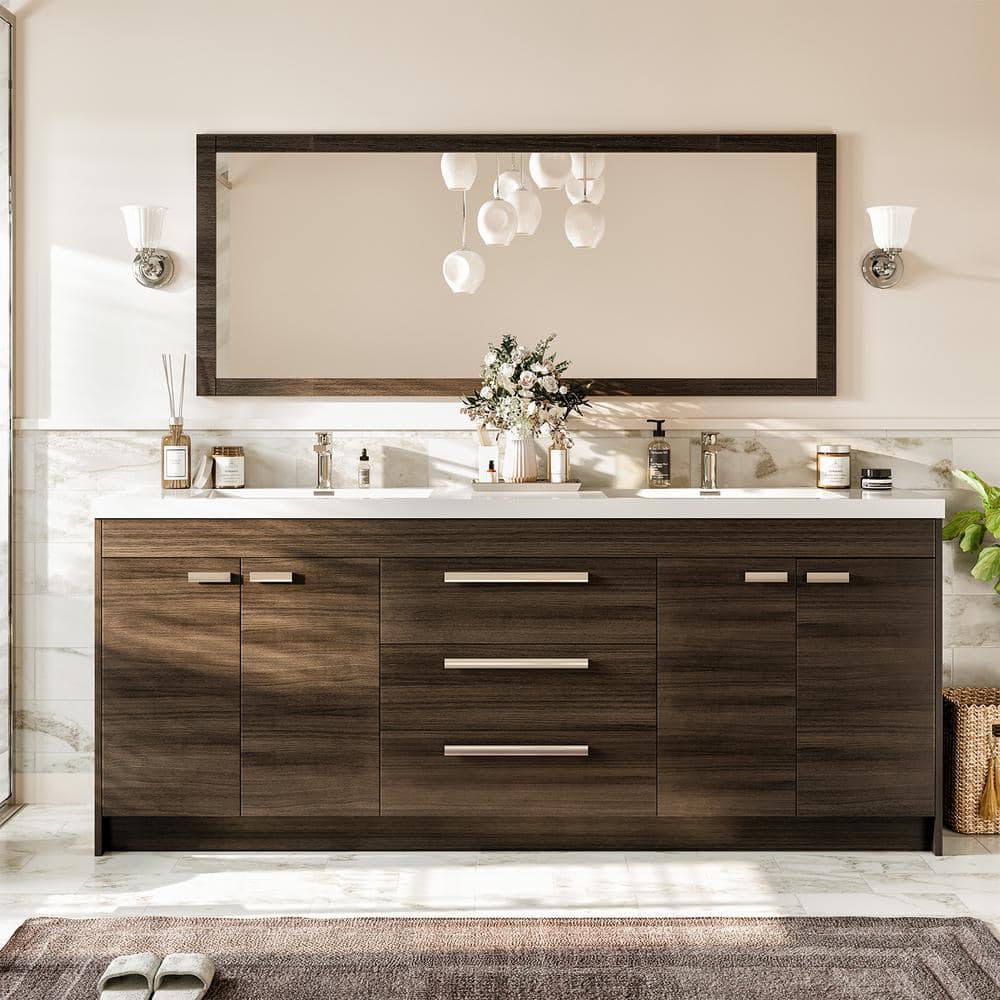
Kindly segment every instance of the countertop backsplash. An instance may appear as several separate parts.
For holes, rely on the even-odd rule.
[[[19,430],[15,440],[16,482],[14,541],[15,647],[15,720],[21,800],[38,802],[83,801],[91,796],[93,776],[93,503],[99,496],[159,489],[159,433],[148,431],[93,431]],[[989,481],[1000,482],[1000,431],[923,431],[900,436],[879,429],[840,431],[835,427],[822,431],[720,432],[719,477],[720,486],[812,486],[817,442],[851,444],[854,481],[863,466],[890,466],[896,488],[933,490],[948,498],[950,510],[972,505],[973,497],[955,488],[951,468],[973,468]],[[446,486],[470,481],[475,471],[477,443],[472,431],[339,433],[334,428],[334,485],[354,485],[362,446],[370,453],[372,486]],[[944,544],[944,672],[946,685],[1000,684],[1000,596],[968,574],[972,560]],[[313,434],[302,431],[192,431],[193,455],[199,456],[216,444],[242,444],[246,450],[246,479],[248,487],[314,486]],[[644,486],[648,432],[638,431],[575,431],[572,461],[573,476],[592,488]],[[698,485],[699,434],[685,431],[671,434],[674,485]]]

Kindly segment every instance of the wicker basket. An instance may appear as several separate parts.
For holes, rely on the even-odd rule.
[[[945,760],[944,811],[945,824],[957,832],[965,834],[1000,834],[1000,820],[986,820],[979,814],[980,802],[985,784],[988,764],[994,745],[993,726],[1000,726],[1000,688],[945,688],[944,693]]]

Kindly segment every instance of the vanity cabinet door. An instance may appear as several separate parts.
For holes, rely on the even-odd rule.
[[[687,817],[795,815],[796,786],[795,738],[796,618],[795,560],[785,559],[742,559],[735,557],[723,559],[676,559],[658,561],[658,815]]]
[[[107,558],[101,564],[101,632],[99,704],[102,812],[108,816],[238,816],[240,811],[240,563],[232,559],[171,559]]]
[[[242,814],[249,816],[298,816],[378,814],[379,804],[379,565],[378,559],[243,559]]]
[[[936,643],[934,559],[874,559],[802,560],[798,561],[798,813],[805,816],[930,816],[934,815],[935,651]]]

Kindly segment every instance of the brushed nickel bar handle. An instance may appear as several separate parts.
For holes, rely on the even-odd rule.
[[[444,658],[443,665],[445,670],[480,669],[513,669],[546,670],[550,669],[563,670],[589,670],[589,658],[513,658],[499,657],[497,658]]]
[[[529,745],[443,745],[443,756],[469,757],[589,757],[589,746],[585,744],[581,745]]]
[[[589,572],[545,571],[483,571],[467,572],[445,571],[444,576],[444,583],[488,583],[589,583]]]
[[[850,583],[850,572],[806,572],[806,584],[818,583],[837,584],[845,584]]]
[[[290,584],[294,582],[294,576],[292,572],[250,572],[248,578],[251,583],[274,584]]]
[[[748,571],[744,572],[744,583],[789,583],[789,576],[788,572]]]
[[[230,572],[202,572],[196,571],[187,573],[187,579],[189,583],[204,584],[228,584],[233,582],[234,573]]]

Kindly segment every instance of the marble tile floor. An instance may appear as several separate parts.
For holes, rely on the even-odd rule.
[[[0,830],[0,941],[5,941],[22,920],[34,915],[85,916],[138,914],[248,916],[456,915],[557,916],[814,915],[933,916],[972,915],[988,920],[1000,935],[1000,837],[946,836],[945,858],[923,853],[548,852],[132,853],[92,857],[92,808],[82,806],[27,806]]]

